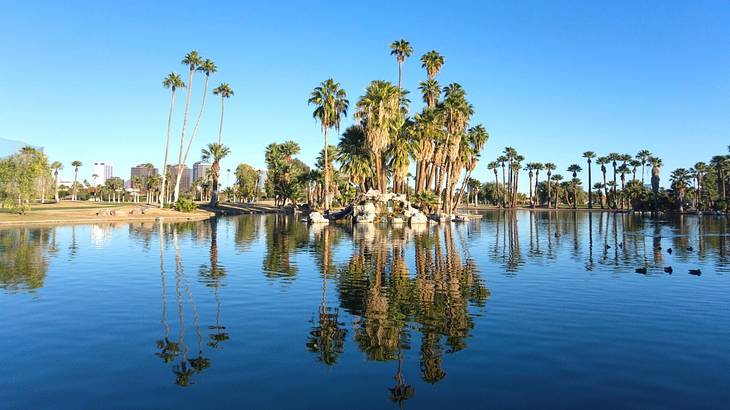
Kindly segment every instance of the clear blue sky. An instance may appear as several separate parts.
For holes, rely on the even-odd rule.
[[[389,42],[402,37],[411,41],[416,54],[404,64],[404,86],[411,91],[414,109],[421,109],[416,83],[425,77],[417,57],[434,48],[447,58],[439,82],[463,84],[476,110],[473,123],[484,123],[491,135],[476,177],[489,178],[485,165],[506,146],[513,146],[530,161],[557,162],[563,171],[572,161],[582,163],[580,153],[589,149],[603,155],[611,151],[632,153],[645,147],[665,160],[665,172],[725,152],[730,139],[730,1],[572,1],[452,2],[248,2],[106,2],[54,2],[12,1],[4,3],[0,21],[0,48],[5,56],[0,71],[0,138],[16,139],[43,146],[51,159],[66,163],[65,175],[71,176],[69,162],[78,158],[86,164],[81,175],[89,179],[92,161],[114,162],[116,174],[129,179],[129,167],[142,162],[161,164],[169,97],[160,82],[169,71],[185,72],[179,62],[185,53],[194,48],[220,66],[212,82],[227,81],[237,94],[227,102],[224,141],[234,152],[223,168],[243,162],[262,167],[264,147],[272,141],[296,140],[302,147],[302,159],[311,164],[322,144],[320,131],[305,100],[313,87],[330,76],[340,82],[354,103],[371,79],[397,80],[397,66],[388,49]],[[211,99],[193,153],[196,161],[201,146],[216,137],[219,116],[218,99]],[[194,84],[194,107],[198,107],[202,80]],[[184,100],[179,97],[177,114],[181,114]],[[179,116],[174,137],[179,136]]]

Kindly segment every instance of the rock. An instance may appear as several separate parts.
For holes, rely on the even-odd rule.
[[[468,215],[458,215],[452,218],[454,219],[451,219],[455,222],[468,222],[470,218],[469,217]]]
[[[105,209],[107,208],[99,210],[96,214],[98,216],[109,216],[110,214],[110,213],[109,209]]]
[[[428,223],[428,217],[424,214],[421,212],[416,210],[416,212],[411,212],[410,214],[410,218],[409,220],[410,224],[424,224]]]
[[[125,216],[128,214],[123,210],[112,210],[110,213],[110,215],[115,216]]]
[[[316,224],[329,224],[329,220],[326,218],[320,213],[315,211],[310,213],[308,218],[309,222],[309,223]]]

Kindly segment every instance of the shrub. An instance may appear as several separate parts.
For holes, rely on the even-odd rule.
[[[188,198],[182,197],[178,199],[179,200],[175,203],[175,207],[174,207],[177,211],[182,212],[188,213],[193,212],[196,208],[196,206],[192,200]]]

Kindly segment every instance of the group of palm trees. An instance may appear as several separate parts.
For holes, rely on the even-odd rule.
[[[345,90],[334,79],[327,79],[312,91],[308,103],[315,106],[313,117],[320,122],[324,137],[324,173],[322,206],[326,213],[331,206],[332,178],[331,152],[335,153],[335,158],[341,164],[340,173],[344,174],[349,185],[360,192],[373,188],[383,193],[387,191],[390,183],[393,193],[406,193],[411,159],[415,159],[415,194],[424,200],[438,203],[441,212],[452,214],[460,201],[464,186],[458,193],[456,187],[464,170],[469,175],[477,166],[479,155],[490,136],[481,124],[469,127],[474,111],[473,107],[466,98],[466,93],[460,84],[453,83],[441,88],[436,78],[444,63],[444,57],[434,50],[421,56],[422,67],[426,70],[427,77],[419,86],[425,106],[421,112],[410,117],[408,93],[402,86],[402,65],[414,53],[409,41],[402,39],[393,42],[390,47],[398,65],[398,85],[382,80],[372,81],[355,104],[355,124],[345,130],[336,148],[329,146],[328,133],[332,129],[339,133],[340,124],[350,106]]]
[[[172,198],[172,203],[177,202],[180,197],[180,186],[184,168],[192,145],[198,131],[204,111],[209,87],[210,76],[218,71],[216,64],[210,59],[203,59],[197,51],[193,50],[185,55],[181,63],[189,69],[189,78],[187,87],[179,74],[172,72],[163,80],[163,87],[171,90],[171,96],[163,163],[163,170],[167,169],[168,158],[176,91],[179,88],[187,88],[186,99],[181,130],[180,144],[178,153],[177,170],[173,173],[175,181]],[[220,122],[217,142],[209,143],[201,152],[203,161],[212,161],[211,171],[212,186],[211,205],[216,205],[218,201],[218,196],[220,172],[220,161],[230,154],[230,149],[222,144],[222,136],[224,121],[225,100],[234,95],[234,91],[227,83],[223,82],[217,87],[213,89],[213,94],[221,97],[221,109]],[[186,134],[194,76],[196,72],[204,74],[204,86],[199,110],[190,135]],[[161,186],[161,192],[166,192],[167,178],[167,173],[163,171]],[[165,195],[160,195],[159,206],[163,207],[165,203]]]
[[[558,169],[555,163],[528,162],[523,166],[525,158],[512,147],[506,147],[501,155],[486,166],[494,173],[494,183],[499,196],[497,204],[503,207],[518,207],[518,187],[520,171],[527,171],[529,180],[529,195],[526,200],[531,208],[542,206],[558,208],[562,201],[575,209],[580,201],[578,196],[582,181],[576,176],[584,170],[579,164],[572,164],[565,170],[573,177],[565,182],[563,176],[554,172]],[[627,154],[612,153],[600,157],[592,151],[586,151],[581,155],[586,161],[588,176],[587,207],[591,210],[597,201],[601,208],[626,209],[632,200],[631,189],[637,191],[644,188],[647,164],[652,167],[652,177],[658,179],[662,160],[654,156],[648,150],[641,150],[634,156]],[[592,167],[593,162],[600,166],[603,181],[593,184]],[[607,179],[608,166],[612,167],[612,181]],[[540,185],[540,174],[544,171],[546,175],[545,181]],[[641,171],[641,179],[636,178],[639,167]],[[631,173],[631,180],[627,185],[626,178]],[[600,199],[594,202],[594,193]],[[499,178],[499,169],[501,168],[501,184]],[[617,179],[620,178],[620,192]],[[561,200],[561,188],[564,195]],[[545,195],[540,195],[542,189]]]

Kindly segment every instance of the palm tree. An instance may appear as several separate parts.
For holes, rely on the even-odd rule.
[[[686,191],[688,185],[689,179],[689,174],[687,170],[683,168],[678,168],[672,172],[670,176],[670,180],[672,184],[672,188],[677,198],[679,210],[680,213],[684,212],[684,202]]]
[[[497,162],[499,162],[502,170],[502,189],[503,197],[502,201],[503,207],[506,207],[507,200],[506,173],[505,166],[509,159],[506,155],[502,155],[497,158]]]
[[[432,50],[423,55],[420,60],[422,63],[422,67],[426,69],[429,80],[433,80],[438,73],[441,69],[444,63],[444,57],[434,50]]]
[[[98,188],[96,182],[98,175],[96,174],[92,174],[92,185],[94,188],[94,201],[98,200],[97,199],[97,190]]]
[[[593,202],[593,198],[592,196],[593,192],[591,188],[592,184],[592,178],[591,167],[592,159],[596,157],[596,154],[592,151],[585,151],[582,156],[587,159],[588,173],[588,188],[589,186],[588,192],[589,196],[588,203],[588,209],[592,209]]]
[[[530,208],[534,208],[533,193],[533,182],[535,167],[535,163],[527,163],[524,169],[526,171],[528,171],[529,183],[529,198]]]
[[[185,110],[184,111],[180,143],[178,162],[178,168],[176,182],[174,190],[173,202],[177,201],[179,194],[179,187],[182,175],[183,159],[183,153],[185,138],[185,133],[186,129],[192,90],[193,76],[195,71],[203,63],[202,59],[197,51],[193,50],[187,54],[181,62],[184,65],[189,66],[189,78],[187,90]]]
[[[77,160],[73,160],[75,161],[72,161],[71,165],[74,169],[74,179],[72,193],[72,200],[77,200],[77,185],[78,169],[83,165],[81,161]]]
[[[635,159],[631,159],[628,163],[631,169],[632,176],[632,180],[634,183],[637,179],[636,175],[637,173],[638,167],[642,165],[641,161]]]
[[[408,41],[404,39],[394,41],[390,46],[391,50],[391,55],[395,55],[398,65],[398,88],[401,89],[402,71],[402,66],[406,58],[410,57],[413,51],[412,47]]]
[[[540,202],[540,199],[537,193],[537,188],[539,183],[540,175],[540,171],[544,170],[545,169],[545,165],[543,163],[539,162],[533,162],[532,164],[535,170],[535,206],[540,205],[539,200]]]
[[[617,163],[621,158],[621,154],[615,153],[609,153],[608,158],[611,163],[613,170],[613,180],[612,201],[614,209],[617,206],[616,201],[617,192],[616,194],[617,180]]]
[[[494,190],[495,196],[494,200],[495,199],[498,192],[499,185],[498,176],[498,172],[499,164],[497,161],[493,161],[488,163],[487,167],[488,169],[493,171],[495,179],[495,192]]]
[[[384,166],[382,154],[389,144],[391,137],[395,135],[404,122],[403,107],[405,103],[401,90],[388,81],[374,80],[367,88],[364,95],[357,102],[356,118],[360,119],[365,130],[367,143],[373,154],[376,167],[376,186],[381,193],[385,193],[387,173]]]
[[[210,206],[217,206],[218,202],[219,183],[220,175],[220,161],[230,154],[230,149],[226,146],[216,143],[210,143],[201,152],[202,160],[206,162],[212,161],[210,170],[212,182]]]
[[[606,165],[611,162],[608,156],[597,157],[596,163],[600,165],[600,169],[602,173],[603,179],[604,198],[607,203],[609,199],[608,194],[608,188],[606,172],[607,172]]]
[[[582,171],[582,169],[579,165],[575,164],[571,164],[567,169],[568,172],[572,173],[572,177],[573,177],[572,181],[573,197],[573,209],[577,209],[577,173]]]
[[[171,72],[163,81],[163,87],[167,89],[171,89],[171,95],[170,108],[169,112],[164,155],[162,171],[162,190],[164,193],[166,182],[166,172],[169,148],[171,128],[172,122],[175,98],[175,93],[177,88],[184,88],[185,85],[178,73]],[[161,195],[159,204],[160,208],[164,207],[165,196]]]
[[[234,92],[228,84],[224,82],[219,85],[218,87],[214,88],[213,93],[215,95],[221,95],[221,116],[219,130],[218,140],[218,144],[221,144],[221,139],[223,127],[224,115],[224,103],[226,99],[234,95]]]
[[[56,203],[60,203],[59,188],[58,190],[59,183],[59,179],[58,174],[59,176],[59,170],[63,168],[63,164],[62,163],[58,161],[54,161],[50,166],[50,167],[53,171],[54,179],[55,193],[54,198]]]
[[[620,202],[621,208],[622,210],[625,206],[625,184],[626,176],[630,171],[629,167],[624,163],[619,166],[618,170],[620,174],[621,186],[621,198]]]
[[[438,82],[434,79],[427,79],[429,80],[419,82],[419,89],[421,92],[423,97],[423,101],[426,103],[427,107],[431,108],[435,107],[441,93],[441,88]]]
[[[544,166],[547,171],[547,179],[546,183],[547,189],[547,204],[548,208],[550,207],[551,195],[550,196],[551,188],[551,181],[552,171],[555,171],[557,168],[556,164],[549,162],[544,164]]]
[[[703,210],[703,201],[702,199],[704,187],[704,177],[708,170],[707,164],[703,162],[697,162],[694,166],[695,173],[697,182],[697,207]]]
[[[329,181],[330,175],[328,153],[328,129],[333,128],[338,132],[340,124],[342,118],[346,116],[349,103],[345,90],[341,88],[339,83],[330,78],[324,81],[312,91],[308,103],[317,106],[313,112],[313,117],[320,122],[324,137],[324,162],[325,166],[324,185],[324,210],[326,214],[329,210],[330,203],[329,190]]]
[[[462,139],[470,119],[474,112],[473,108],[466,99],[466,93],[462,87],[456,83],[452,83],[444,88],[444,93],[445,97],[441,107],[444,113],[445,119],[445,126],[447,134],[447,176],[443,210],[448,214],[453,213],[454,203],[455,188],[458,181],[462,163]]]
[[[366,184],[367,180],[373,176],[373,167],[371,154],[367,147],[364,130],[361,125],[352,125],[344,131],[337,147],[337,156],[336,160],[340,163],[340,171],[347,175],[350,181],[363,193],[367,190]]]
[[[645,166],[648,162],[652,155],[649,150],[640,150],[635,157],[638,161],[640,161],[642,168],[642,185],[644,185],[645,177]]]
[[[563,181],[563,176],[559,174],[556,174],[551,177],[552,181],[554,181],[556,185],[555,200],[555,209],[558,209],[559,203],[560,186],[562,179]]]

